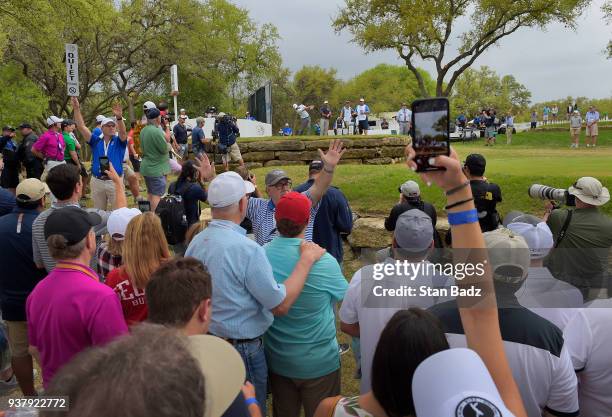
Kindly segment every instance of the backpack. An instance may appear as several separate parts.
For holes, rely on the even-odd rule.
[[[162,197],[155,211],[160,218],[163,230],[168,244],[175,245],[184,241],[186,232],[188,227],[183,201],[183,197],[176,191],[176,182],[171,184],[166,195]]]

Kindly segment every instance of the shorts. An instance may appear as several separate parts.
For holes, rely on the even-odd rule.
[[[598,136],[598,126],[599,125],[595,124],[590,126],[587,125],[586,130],[586,135],[589,136]]]
[[[140,172],[140,168],[141,160],[136,158],[132,156],[130,156],[130,161],[132,164],[134,172],[138,173]]]
[[[29,345],[27,325],[27,321],[8,321],[7,319],[6,323],[8,331],[8,338],[12,356],[14,358],[28,357],[29,353],[28,349]]]
[[[131,166],[128,163],[124,162],[123,165],[124,180],[135,175],[135,173]]]
[[[147,192],[152,195],[159,196],[163,196],[166,192],[166,177],[162,176],[154,177],[144,176],[146,187],[147,185]]]
[[[237,162],[242,160],[242,158],[239,147],[236,142],[228,148],[227,153],[222,155],[223,162],[225,163],[232,162],[236,161]]]
[[[367,120],[360,120],[358,123],[359,129],[362,130],[367,130],[369,129],[369,125]]]
[[[494,138],[496,135],[496,131],[495,127],[491,126],[492,127],[487,127],[485,131],[485,134],[487,138]]]
[[[543,120],[546,121],[548,120],[548,115],[543,115]]]
[[[570,128],[570,133],[572,136],[575,135],[580,135],[581,128]]]

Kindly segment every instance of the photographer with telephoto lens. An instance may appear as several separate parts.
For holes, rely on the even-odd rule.
[[[586,301],[596,297],[602,288],[609,288],[608,259],[610,247],[612,247],[612,219],[598,209],[610,200],[610,194],[607,188],[602,186],[600,181],[592,177],[581,177],[567,191],[543,187],[532,186],[529,191],[530,196],[564,201],[567,205],[571,205],[571,197],[575,198],[575,209],[555,207],[549,200],[546,204],[546,214],[544,218],[552,232],[555,244],[553,250],[544,263],[554,276],[571,284],[580,289]]]

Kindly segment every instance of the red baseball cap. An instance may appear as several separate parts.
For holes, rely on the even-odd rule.
[[[287,219],[299,224],[305,224],[309,221],[311,206],[311,202],[309,198],[302,194],[297,192],[290,192],[281,197],[281,198],[276,206],[275,217],[276,221],[283,219]]]

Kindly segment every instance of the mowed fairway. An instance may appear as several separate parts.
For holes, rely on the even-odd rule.
[[[565,131],[539,131],[514,134],[512,145],[506,145],[506,135],[498,136],[497,145],[487,148],[481,140],[465,143],[457,143],[453,144],[462,161],[469,153],[482,153],[487,159],[486,177],[502,187],[503,201],[499,208],[502,215],[511,210],[521,210],[539,214],[543,213],[543,202],[528,197],[527,190],[531,184],[536,183],[548,185],[559,188],[568,188],[581,176],[595,176],[608,188],[612,188],[612,130],[601,128],[597,148],[585,148],[584,143],[584,131],[581,140],[581,147],[577,149],[569,149],[569,134]],[[338,187],[346,194],[353,209],[361,215],[376,216],[387,215],[393,205],[399,199],[398,186],[409,178],[419,181],[423,198],[433,203],[442,215],[444,203],[443,193],[435,187],[427,187],[416,174],[406,168],[405,164],[399,163],[392,165],[340,165],[337,169],[333,184]],[[307,166],[290,166],[283,167],[293,179],[294,184],[300,183],[307,178]],[[260,188],[264,189],[264,175],[272,168],[261,168],[255,170]],[[607,213],[612,215],[612,203],[602,208]]]

